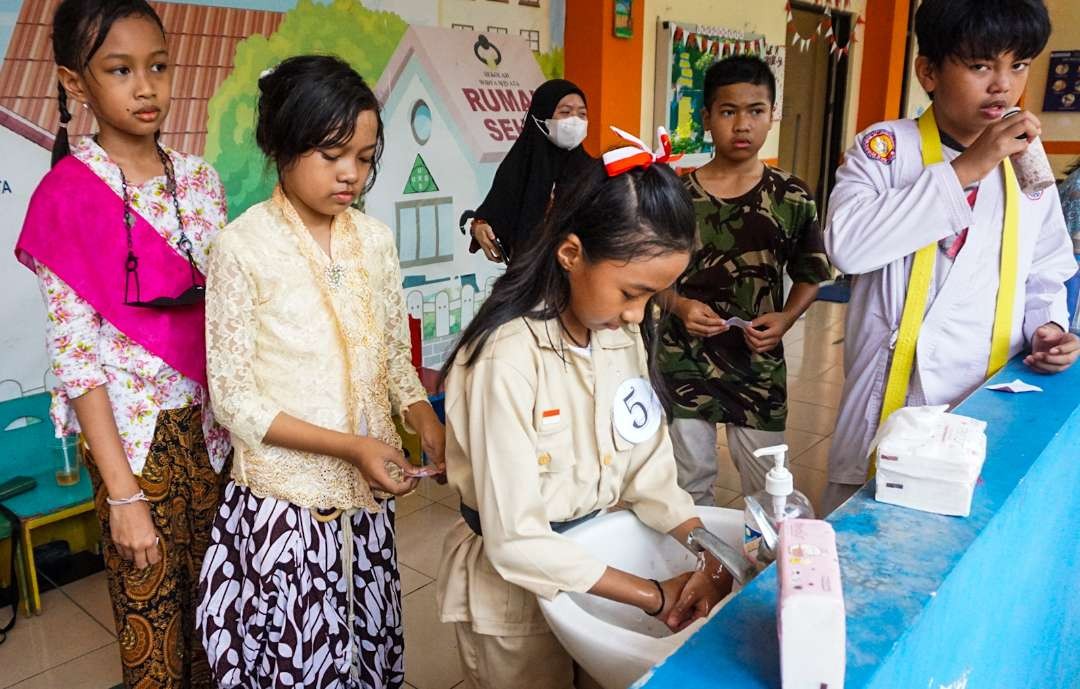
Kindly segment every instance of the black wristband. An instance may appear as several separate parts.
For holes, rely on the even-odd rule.
[[[648,615],[655,617],[659,615],[664,609],[666,605],[666,597],[663,589],[660,583],[654,579],[648,579],[656,586],[660,596],[660,607],[654,612],[647,612]]]

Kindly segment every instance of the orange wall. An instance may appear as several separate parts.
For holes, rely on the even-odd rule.
[[[564,41],[566,78],[577,84],[586,93],[590,122],[589,133],[584,145],[590,153],[597,155],[621,142],[609,129],[607,125],[615,125],[636,135],[641,118],[641,67],[643,60],[644,35],[643,24],[645,0],[635,0],[632,5],[633,37],[628,39],[616,38],[613,33],[614,19],[614,3],[609,0],[566,0],[566,12]],[[655,135],[644,132],[643,139],[650,144]]]
[[[902,78],[905,68],[906,36],[911,0],[867,0],[864,31],[862,44],[865,49],[862,62],[857,120],[857,130],[861,131],[875,122],[901,117],[902,88]]]

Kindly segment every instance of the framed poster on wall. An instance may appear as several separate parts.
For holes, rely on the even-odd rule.
[[[633,29],[631,16],[632,10],[632,0],[614,0],[614,36],[621,38],[631,38],[633,34]]]
[[[1080,112],[1080,49],[1069,51],[1053,51],[1050,55],[1047,80],[1043,106],[1043,111],[1066,112]]]

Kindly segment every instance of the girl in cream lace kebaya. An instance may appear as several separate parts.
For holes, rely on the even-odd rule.
[[[441,471],[445,436],[411,364],[397,253],[390,229],[350,206],[372,184],[383,145],[383,129],[375,96],[362,78],[340,59],[323,56],[299,56],[283,62],[259,80],[257,143],[277,169],[280,183],[270,199],[251,208],[223,230],[211,253],[207,290],[207,348],[211,394],[235,445],[232,478],[215,522],[202,573],[198,622],[214,676],[221,687],[397,688],[403,685],[403,646],[399,580],[394,543],[394,498],[416,487],[418,472],[404,461],[391,415],[398,412],[419,433],[424,450]]]

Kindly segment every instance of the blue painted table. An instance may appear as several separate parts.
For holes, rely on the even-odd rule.
[[[969,519],[929,514],[875,502],[870,484],[828,518],[836,531],[847,613],[847,687],[875,689],[1080,688],[1080,449],[1080,365],[1056,376],[1039,376],[1014,359],[994,380],[999,383],[1020,377],[1044,388],[1044,393],[1013,395],[980,389],[955,411],[987,421],[988,453]],[[639,685],[651,689],[779,688],[780,684],[776,615],[777,594],[776,567],[768,568]]]
[[[52,424],[49,418],[49,393],[41,393],[0,402],[0,483],[15,476],[30,476],[38,482],[34,489],[7,499],[2,505],[19,519],[20,529],[18,535],[21,565],[20,583],[24,612],[34,614],[41,613],[41,602],[34,556],[34,531],[90,512],[94,509],[92,485],[85,466],[80,462],[80,480],[73,485],[61,486],[56,483],[57,454],[62,451],[56,445]],[[11,422],[20,419],[37,421],[17,428],[7,428]]]

